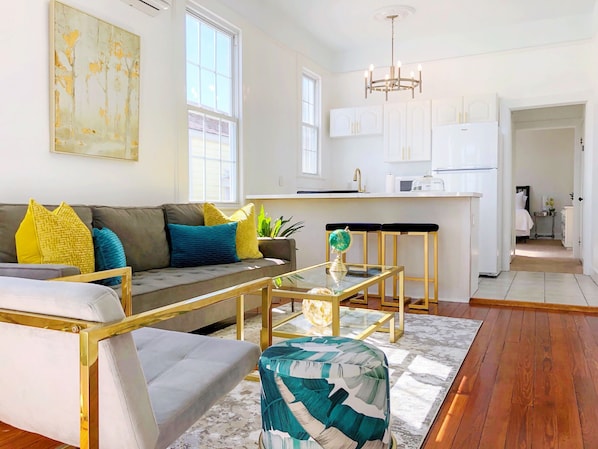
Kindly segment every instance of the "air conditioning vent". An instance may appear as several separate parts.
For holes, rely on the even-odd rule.
[[[168,9],[172,4],[172,0],[121,0],[131,6],[136,8],[151,16],[155,16],[164,10]]]

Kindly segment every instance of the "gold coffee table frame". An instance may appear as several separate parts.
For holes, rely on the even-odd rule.
[[[327,262],[292,272],[273,278],[272,297],[277,297],[298,300],[308,299],[332,302],[332,323],[327,332],[334,336],[341,336],[348,328],[343,326],[343,317],[357,318],[362,317],[364,321],[363,328],[351,334],[351,338],[364,339],[376,331],[389,332],[390,341],[395,342],[403,335],[404,327],[404,268],[400,266],[393,266],[362,264],[345,264],[349,271],[343,278],[339,280],[338,274],[328,271],[333,262]],[[341,306],[341,302],[376,284],[384,285],[388,278],[399,284],[399,310],[390,311],[376,310],[361,308],[357,309]],[[268,346],[272,344],[272,336],[291,338],[309,335],[314,335],[314,332],[306,333],[277,330],[293,320],[301,319],[302,312],[297,312],[271,326],[268,332],[262,332],[263,337],[268,339]],[[319,294],[307,294],[306,292],[316,287],[327,288],[333,291],[333,295]],[[271,306],[268,311],[266,320],[272,324],[272,311]],[[398,312],[398,328],[395,318],[395,312]],[[262,340],[262,347],[267,343]],[[387,322],[389,327],[383,327]]]

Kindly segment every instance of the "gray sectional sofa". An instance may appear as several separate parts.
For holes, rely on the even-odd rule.
[[[133,269],[132,293],[133,297],[133,313],[138,313],[208,293],[262,277],[276,276],[296,269],[296,252],[294,239],[259,239],[259,250],[265,257],[260,259],[246,259],[234,263],[178,268],[170,267],[170,248],[167,224],[179,224],[197,226],[203,225],[203,205],[193,203],[173,204],[150,207],[122,207],[83,205],[72,205],[75,212],[90,229],[107,227],[117,234],[123,245],[128,265]],[[18,264],[14,236],[27,210],[27,204],[0,204],[0,276],[25,277],[43,279],[78,274],[78,268],[66,266]],[[236,316],[235,301],[231,300],[174,318],[159,326],[163,328],[188,332]],[[246,298],[246,309],[258,307],[262,298],[255,296]],[[120,288],[115,286],[116,291],[120,296]]]

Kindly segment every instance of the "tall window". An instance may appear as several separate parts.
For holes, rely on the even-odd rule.
[[[302,145],[301,149],[302,169],[302,173],[309,175],[320,175],[320,169],[319,133],[320,125],[319,78],[312,74],[304,72],[302,76]]]
[[[237,202],[238,156],[237,138],[238,120],[236,94],[237,78],[236,73],[236,34],[215,23],[188,11],[186,18],[186,59],[189,161],[189,201]]]

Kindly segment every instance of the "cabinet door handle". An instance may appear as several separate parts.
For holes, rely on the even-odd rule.
[[[583,197],[578,197],[578,201],[583,201]]]

